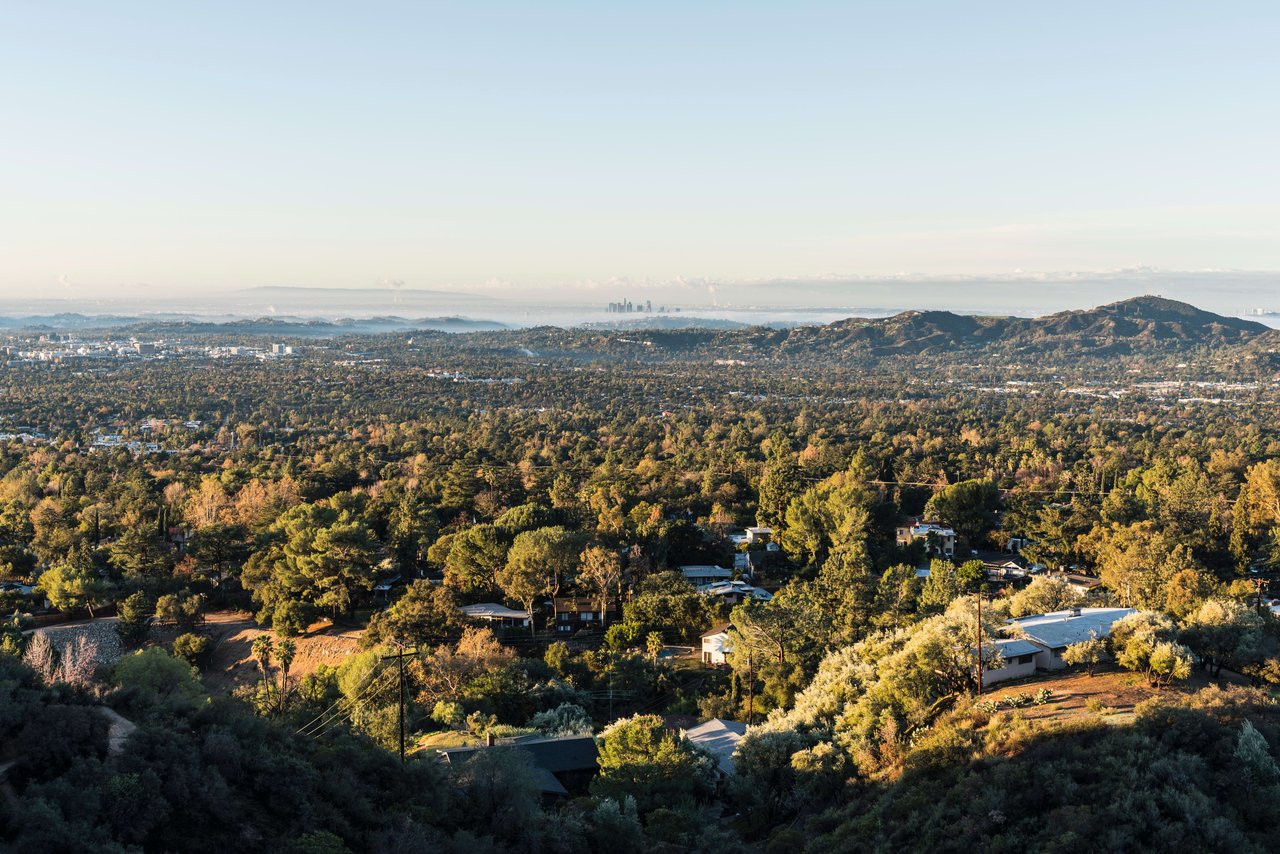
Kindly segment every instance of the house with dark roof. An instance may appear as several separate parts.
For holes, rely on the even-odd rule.
[[[708,565],[686,565],[679,568],[685,579],[695,587],[720,581],[733,580],[733,570],[723,567]]]
[[[529,756],[543,795],[553,797],[564,797],[585,793],[588,784],[598,771],[598,752],[595,737],[588,735],[557,737],[525,736],[497,741],[490,738],[489,743],[479,746],[451,748],[442,748],[437,751],[445,763],[455,766],[464,764],[480,752],[488,750],[509,751],[520,751]]]
[[[605,611],[600,611],[600,600],[591,597],[580,596],[576,597],[554,597],[554,608],[557,616],[556,625],[556,632],[574,632],[584,628],[599,629],[606,621],[611,622],[620,618],[619,604],[616,597],[609,597],[605,604]]]

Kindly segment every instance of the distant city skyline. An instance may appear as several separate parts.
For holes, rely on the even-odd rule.
[[[1274,44],[1280,8],[1262,2],[1129,4],[779,3],[369,3],[101,4],[55,0],[9,6],[0,39],[0,105],[7,119],[0,150],[0,300],[199,300],[266,285],[445,289],[515,299],[600,301],[619,282],[642,298],[701,290],[698,303],[737,302],[795,305],[830,293],[808,283],[848,281],[843,306],[884,303],[864,278],[968,276],[975,294],[946,294],[943,307],[1001,309],[1003,279],[1017,270],[1102,272],[1142,266],[1186,271],[1280,271],[1280,115],[1268,108],[1280,79]],[[1180,297],[1221,310],[1245,310],[1257,301],[1215,272]]]

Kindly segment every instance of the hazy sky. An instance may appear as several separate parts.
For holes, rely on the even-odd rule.
[[[417,287],[542,286],[624,278],[733,280],[816,275],[1106,269],[1141,264],[1174,269],[1280,269],[1280,53],[1276,49],[1280,5],[1261,2],[723,2],[231,2],[5,0],[0,9],[0,297],[207,292],[267,284],[367,287],[386,279]]]

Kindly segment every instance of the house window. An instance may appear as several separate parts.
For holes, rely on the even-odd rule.
[[[1018,656],[1016,660],[1016,664],[1026,664],[1031,662],[1034,658],[1034,654],[1023,654],[1025,655]]]
[[[587,611],[589,612],[580,612],[579,617],[580,621],[590,621],[594,620],[594,612]]]
[[[561,622],[567,622],[572,619],[572,614],[567,612],[562,612],[558,615]]]

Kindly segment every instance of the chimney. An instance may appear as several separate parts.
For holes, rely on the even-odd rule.
[[[1080,607],[1075,607],[1071,609],[1072,616],[1078,617],[1081,616],[1082,611]]]
[[[493,733],[489,732],[490,733],[486,733],[485,742],[487,747],[491,747],[495,745],[496,741],[495,737]]]

